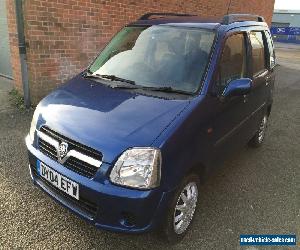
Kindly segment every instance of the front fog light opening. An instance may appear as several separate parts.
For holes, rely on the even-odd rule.
[[[127,227],[132,227],[136,226],[136,217],[133,213],[127,212],[125,212],[125,211],[121,213],[122,220],[121,218],[120,222],[121,224]]]

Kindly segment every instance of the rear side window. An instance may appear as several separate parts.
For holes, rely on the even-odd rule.
[[[243,33],[239,33],[229,36],[226,41],[222,52],[221,59],[219,65],[219,71],[217,85],[218,93],[222,92],[229,82],[233,80],[245,77],[247,69],[246,64],[246,55],[245,36]]]
[[[272,68],[276,65],[275,55],[273,42],[271,37],[270,33],[266,31],[265,33],[266,35],[268,46],[269,51],[268,55],[269,61],[269,67]]]
[[[252,60],[253,74],[255,75],[265,70],[266,68],[266,62],[265,57],[266,53],[264,45],[263,33],[259,31],[252,31],[250,34],[250,39],[252,47]]]

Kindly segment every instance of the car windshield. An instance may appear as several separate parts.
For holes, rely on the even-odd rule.
[[[209,55],[211,50],[215,35],[214,31],[205,29],[165,26],[167,25],[156,25],[151,27],[131,26],[123,28],[111,41],[98,56],[89,68],[89,72],[93,75],[103,76],[112,80],[117,78],[129,81],[137,86],[141,86],[147,88],[168,88],[189,93],[193,93],[197,91],[209,60]]]

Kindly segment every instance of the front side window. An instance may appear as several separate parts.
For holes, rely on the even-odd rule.
[[[93,74],[104,75],[113,75],[117,77],[132,81],[138,86],[151,87],[170,87],[174,89],[192,93],[198,90],[207,65],[209,60],[209,55],[211,50],[215,35],[214,31],[203,29],[196,29],[163,25],[158,25],[149,27],[133,26],[126,27],[117,34],[95,60],[88,70]]]
[[[229,36],[225,42],[221,56],[219,64],[218,72],[217,89],[217,93],[221,93],[230,81],[241,78],[246,77],[247,68],[245,38],[244,33],[240,33]]]
[[[250,34],[250,39],[252,47],[252,61],[253,75],[256,75],[266,69],[265,50],[264,46],[263,33],[259,31],[252,31]]]

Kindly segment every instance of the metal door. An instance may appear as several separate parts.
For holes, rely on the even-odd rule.
[[[5,76],[11,78],[12,76],[11,60],[9,42],[8,30],[7,21],[6,4],[6,0],[0,0],[0,75]]]

